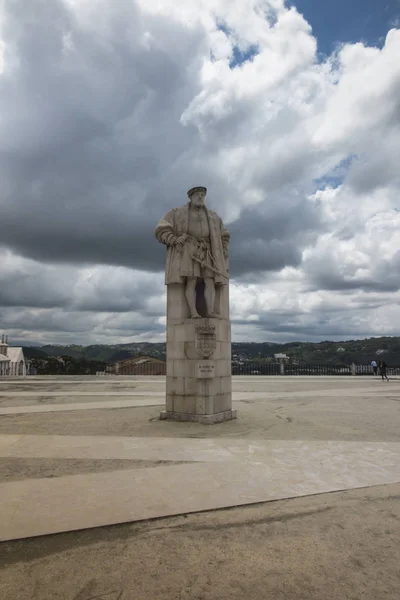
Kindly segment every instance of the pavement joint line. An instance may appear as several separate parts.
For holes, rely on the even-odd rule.
[[[20,406],[0,407],[0,415],[31,413],[62,412],[88,410],[115,409],[124,408],[138,408],[156,406],[162,406],[164,402],[148,400],[144,401],[138,400],[131,401],[127,400],[115,401],[92,402],[80,403],[67,403],[30,405]]]
[[[349,443],[346,450],[338,453],[334,448],[316,448],[310,453],[286,452],[266,457],[267,463],[228,460],[159,466],[148,469],[129,469],[104,473],[90,473],[40,479],[32,479],[0,484],[3,511],[6,517],[0,525],[0,540],[17,539],[66,531],[72,531],[126,522],[141,521],[156,517],[177,515],[290,498],[398,482],[400,478],[400,443],[388,454],[380,455],[370,448],[366,457],[362,443],[355,444]]]
[[[150,468],[130,468],[119,470],[66,473],[60,468],[56,476],[44,476],[43,472],[29,474],[29,466],[19,474],[27,478],[0,484],[4,519],[0,526],[0,540],[12,539],[99,527],[120,523],[161,519],[174,515],[214,511],[304,496],[313,496],[359,488],[368,488],[400,482],[400,444],[396,431],[396,403],[386,401],[388,392],[394,397],[399,389],[395,383],[383,385],[378,378],[306,377],[233,377],[234,387],[233,400],[236,405],[242,398],[267,403],[257,415],[261,415],[278,406],[284,413],[306,398],[310,399],[306,409],[297,409],[323,428],[327,425],[325,436],[335,432],[336,421],[343,424],[345,434],[352,427],[356,433],[363,423],[369,427],[369,415],[374,416],[375,429],[385,440],[392,436],[393,442],[324,439],[255,439],[250,435],[262,435],[258,425],[236,437],[229,436],[229,426],[225,438],[222,430],[209,428],[205,437],[187,436],[147,436],[146,432],[161,431],[151,425],[142,432],[142,420],[132,428],[132,433],[120,436],[74,435],[51,434],[33,435],[7,433],[0,436],[0,458],[30,461],[85,460],[120,460],[170,462],[168,466],[155,465]],[[33,380],[0,381],[15,392],[1,388],[0,396],[24,399],[54,397],[56,404],[47,404],[0,407],[0,414],[55,412],[146,407],[163,405],[165,377],[157,379],[97,380],[68,381],[67,392],[59,391],[63,383],[57,380],[37,380],[38,393],[18,391],[18,384],[27,387]],[[76,402],[56,403],[59,397],[80,399]],[[280,431],[292,435],[297,422]],[[107,422],[107,413],[100,413],[96,418],[103,424]],[[368,418],[360,418],[364,398]],[[18,432],[18,419],[3,420],[3,424],[16,423]],[[23,419],[23,423],[44,422],[39,419]],[[346,409],[354,415],[350,426]],[[323,414],[327,407],[326,416],[318,421],[317,413]],[[62,416],[51,421],[62,424]],[[105,391],[95,392],[100,384]],[[112,389],[118,383],[121,391]],[[214,430],[221,432],[212,438]],[[246,412],[243,405],[244,426]],[[336,413],[329,413],[336,406]]]

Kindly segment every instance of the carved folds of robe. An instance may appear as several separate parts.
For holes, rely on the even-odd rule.
[[[174,245],[177,238],[185,234],[189,234],[189,219],[191,215],[190,202],[182,207],[171,210],[161,219],[155,231],[156,239],[167,246],[167,252],[165,282],[167,285],[183,282],[185,277],[213,277],[216,285],[228,285],[228,266],[227,251],[230,234],[225,228],[220,217],[214,212],[205,207],[204,208],[208,223],[209,238],[203,241],[203,251],[199,246],[198,242],[189,236],[182,249]],[[199,263],[192,259],[193,254],[197,254],[206,265],[203,269]],[[207,266],[211,267],[215,270],[208,269]]]

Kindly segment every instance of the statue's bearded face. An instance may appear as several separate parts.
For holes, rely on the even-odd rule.
[[[204,205],[205,192],[203,190],[199,190],[192,193],[190,200],[191,204],[196,207],[200,207]]]

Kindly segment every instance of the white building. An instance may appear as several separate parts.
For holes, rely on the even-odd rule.
[[[8,347],[8,336],[5,338],[3,333],[1,340],[0,347],[0,376],[7,376],[11,377],[22,376],[26,376],[26,364],[22,347]]]
[[[0,377],[8,375],[10,366],[10,362],[9,358],[5,357],[4,355],[0,354]]]
[[[282,361],[290,360],[289,359],[290,357],[283,353],[276,353],[278,354],[274,354],[274,356],[275,360]]]

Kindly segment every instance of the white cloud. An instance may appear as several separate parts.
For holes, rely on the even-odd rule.
[[[389,31],[383,48],[374,48],[358,43],[344,45],[323,63],[317,59],[317,41],[303,16],[280,0],[145,0],[124,2],[61,0],[48,3],[5,0],[0,11],[4,70],[0,76],[0,204],[2,263],[0,286],[3,326],[16,337],[42,341],[113,341],[131,339],[161,339],[164,324],[163,249],[157,246],[152,231],[158,218],[169,208],[185,202],[185,189],[203,181],[209,188],[210,204],[224,217],[232,231],[232,310],[234,339],[311,339],[398,333],[400,264],[399,246],[400,64],[400,29]],[[235,66],[238,54],[253,57]]]

